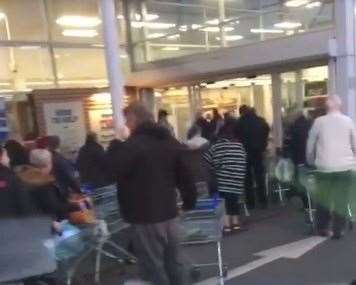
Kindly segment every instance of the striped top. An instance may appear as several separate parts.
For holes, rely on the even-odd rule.
[[[247,157],[245,150],[242,143],[225,139],[219,139],[218,142],[211,146],[209,150],[204,154],[204,158],[213,169],[215,173],[217,181],[218,187],[219,192],[226,192],[240,194],[244,194]]]

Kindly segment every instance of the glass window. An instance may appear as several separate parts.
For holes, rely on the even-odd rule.
[[[0,40],[21,40],[32,41],[47,40],[47,33],[44,8],[42,0],[2,0],[0,3]]]
[[[18,89],[48,87],[53,86],[53,79],[51,67],[51,62],[48,50],[48,48],[34,47],[22,47],[16,48],[4,47],[0,48],[0,58],[3,59],[0,71],[0,89]]]
[[[57,67],[59,83],[62,86],[100,86],[107,85],[104,49],[98,49],[60,48],[55,48],[55,56]]]
[[[61,42],[97,44],[102,42],[102,32],[101,19],[98,10],[98,0],[47,0],[49,9],[50,26],[52,34],[53,41]]]
[[[237,1],[225,1],[224,14],[220,12],[219,1],[157,1],[133,0],[128,1],[131,37],[134,46],[136,63],[146,62],[196,53],[201,53],[225,46],[233,46],[247,44],[265,40],[294,35],[312,30],[332,27],[333,20],[334,1],[327,0],[319,1],[311,1],[297,7],[288,6],[288,1],[245,0]]]

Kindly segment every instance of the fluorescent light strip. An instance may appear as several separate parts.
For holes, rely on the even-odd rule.
[[[305,6],[307,9],[311,9],[320,7],[322,6],[322,2],[320,1],[314,1],[316,2],[312,2],[308,4]]]
[[[180,34],[173,34],[175,35],[171,35],[166,38],[169,40],[176,40],[180,38]]]
[[[154,22],[146,22],[134,21],[130,23],[133,28],[141,28],[145,27],[151,29],[168,29],[172,28],[176,26],[176,24],[172,23]]]
[[[225,38],[226,41],[236,41],[244,39],[244,36],[240,35],[226,35]],[[220,37],[216,37],[217,41],[218,40],[222,39]]]
[[[151,33],[153,34],[148,34],[147,37],[149,39],[154,39],[163,37],[166,35],[163,33]]]
[[[179,31],[180,31],[184,32],[188,30],[188,26],[186,25],[182,25],[179,27]]]
[[[85,29],[87,30],[81,29],[66,29],[62,31],[62,35],[68,37],[72,37],[89,38],[97,37],[98,33],[95,29]]]
[[[159,15],[157,14],[146,14],[145,16],[145,20],[147,21],[151,21],[155,20],[159,18]],[[138,21],[142,20],[142,16],[140,14],[136,13],[134,18],[135,18],[136,21]]]
[[[36,50],[41,48],[41,46],[31,45],[27,45],[29,46],[20,46],[19,48],[23,50]]]
[[[298,22],[297,22],[286,21],[282,22],[274,24],[274,27],[284,29],[293,29],[298,28],[302,26],[302,23]]]
[[[92,28],[98,26],[101,22],[101,20],[97,17],[84,16],[76,15],[66,15],[59,17],[56,21],[57,24],[61,26],[71,27],[82,28]]]
[[[267,33],[274,34],[279,34],[284,33],[284,30],[280,29],[251,29],[250,31],[251,33],[264,34],[264,33],[269,34]]]
[[[199,30],[207,32],[211,32],[215,33],[220,32],[220,28],[218,27],[206,27],[202,28]],[[224,31],[227,32],[233,31],[235,29],[232,27],[223,27]]]
[[[178,51],[181,49],[178,47],[171,47],[167,46],[169,47],[164,47],[160,50],[165,51]]]
[[[284,3],[286,4],[283,4],[287,7],[293,8],[297,8],[305,5],[309,3],[311,1],[309,0],[290,0]]]

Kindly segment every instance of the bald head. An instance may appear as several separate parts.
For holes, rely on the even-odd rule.
[[[329,95],[327,99],[326,104],[328,111],[328,112],[341,111],[342,105],[342,101],[340,97],[335,95]]]

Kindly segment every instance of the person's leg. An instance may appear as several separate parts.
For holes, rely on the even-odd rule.
[[[160,228],[161,228],[161,224],[152,224],[150,225],[134,225],[133,228],[134,236],[133,243],[136,256],[138,259],[138,263],[141,276],[140,277],[145,281],[151,282],[156,285],[165,285],[169,284],[169,280],[168,276],[166,272],[165,263],[165,249],[167,245],[167,238]]]
[[[183,285],[188,284],[188,280],[187,271],[184,264],[181,250],[180,245],[181,238],[179,227],[179,223],[177,219],[166,222],[167,235],[168,241],[167,246],[165,250],[165,265],[166,271],[170,281],[169,285]]]
[[[330,178],[330,174],[324,173],[318,173],[316,176],[317,188],[317,192],[315,196],[316,212],[316,226],[317,230],[320,234],[327,235],[328,228],[330,221],[330,190],[333,182]]]
[[[257,193],[260,205],[265,208],[267,205],[266,191],[265,178],[266,173],[264,164],[263,153],[261,152],[256,152],[253,156],[253,163],[255,178],[256,179]]]
[[[252,158],[250,154],[248,155],[247,164],[246,174],[245,185],[245,191],[246,203],[249,208],[254,208],[255,206],[255,202],[253,176],[253,169]]]
[[[227,233],[231,232],[232,228],[232,215],[234,211],[234,202],[230,194],[231,193],[224,193],[223,195],[225,203],[225,208],[224,227],[224,232]]]
[[[352,172],[345,172],[343,173],[339,173],[335,174],[334,182],[335,180],[335,186],[332,190],[333,212],[333,227],[334,237],[338,238],[341,237],[342,231],[344,230],[347,218],[348,218],[349,191],[352,181]]]

